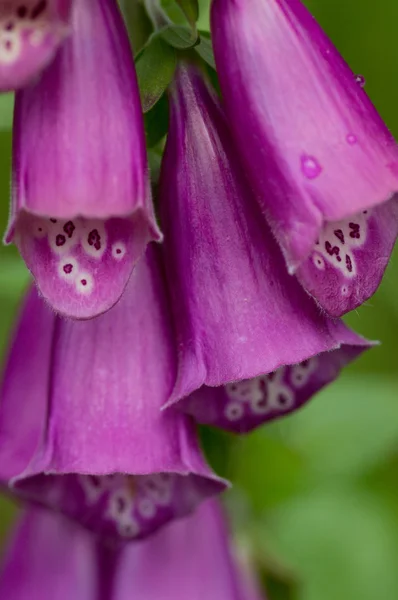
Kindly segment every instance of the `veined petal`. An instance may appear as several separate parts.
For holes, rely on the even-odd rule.
[[[171,95],[170,129],[163,162],[160,184],[160,206],[165,233],[164,254],[174,313],[179,352],[179,367],[177,381],[169,405],[177,402],[202,422],[216,424],[233,430],[246,431],[263,422],[298,407],[316,391],[336,377],[342,367],[371,344],[346,328],[343,323],[326,318],[293,276],[288,275],[280,252],[260,213],[240,170],[222,111],[196,69],[190,66],[180,66]],[[254,401],[238,416],[233,409],[230,415],[228,391],[238,383],[238,396],[254,377],[248,388],[269,387],[274,376],[275,400],[254,396],[257,410],[253,410]],[[288,388],[291,377],[297,384]]]
[[[34,302],[46,315],[48,329],[53,328],[51,355],[42,356],[43,364],[38,368],[39,352],[42,348],[43,319],[24,315],[5,372],[0,418],[0,478],[12,493],[22,498],[62,512],[103,537],[128,540],[142,538],[172,520],[188,514],[205,498],[223,490],[226,484],[210,471],[199,450],[193,421],[177,410],[161,411],[161,406],[167,401],[175,380],[175,348],[161,276],[152,247],[146,257],[140,261],[121,300],[111,312],[90,321],[77,322],[58,318],[31,292]],[[20,381],[32,381],[33,387],[20,394]],[[22,342],[26,339],[32,341],[28,356]],[[20,415],[26,411],[30,414],[19,424]]]
[[[208,500],[191,516],[171,525],[144,542],[123,547],[103,544],[98,539],[53,513],[30,507],[23,516],[18,526],[0,575],[0,596],[12,600],[25,600],[32,597],[42,600],[98,600],[102,598],[117,600],[131,600],[134,589],[134,600],[256,600],[261,597],[256,587],[252,573],[242,570],[234,556],[234,549],[224,521],[220,505]]]
[[[69,17],[73,0],[3,0],[0,7],[0,92],[18,89],[30,83],[53,58],[58,47],[69,33]]]
[[[131,596],[131,589],[134,588],[135,600],[203,600],[259,600],[260,593],[255,594],[255,587],[252,581],[252,575],[243,578],[240,567],[234,559],[232,545],[220,506],[214,501],[205,501],[193,516],[176,523],[139,545],[131,545],[121,553],[114,581],[114,600],[129,600]]]
[[[14,239],[43,296],[56,311],[71,317],[82,319],[93,317],[111,308],[121,296],[135,263],[143,253],[148,241],[161,238],[154,216],[148,180],[145,143],[139,94],[128,37],[116,0],[74,0],[71,22],[72,33],[40,80],[17,94],[14,123],[13,176],[13,202],[7,241]]]
[[[340,344],[336,349],[313,356],[298,364],[292,365],[284,365],[275,371],[258,376],[251,379],[241,380],[217,387],[204,386],[180,402],[180,408],[194,416],[198,422],[214,426],[237,433],[246,433],[262,424],[287,415],[303,406],[318,391],[338,377],[341,369],[358,356],[366,349],[367,343],[342,326]]]
[[[398,233],[398,149],[394,140],[352,72],[305,7],[297,0],[215,0],[212,4],[212,30],[216,62],[226,110],[235,141],[261,205],[284,254],[290,273],[295,272],[304,286],[330,315],[339,316],[361,304],[377,289],[387,264]]]
[[[0,597],[9,600],[27,600],[28,598],[40,600],[97,600],[98,578],[96,560],[96,556],[93,550],[93,542],[88,535],[82,533],[80,529],[70,524],[61,517],[56,517],[50,512],[30,507],[21,518],[5,557],[0,574]]]

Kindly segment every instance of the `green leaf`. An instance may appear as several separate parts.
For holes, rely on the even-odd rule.
[[[161,167],[161,163],[162,159],[161,155],[157,152],[153,150],[148,150],[148,162],[149,166],[151,183],[154,191],[156,191],[158,185]]]
[[[0,94],[0,129],[4,130],[8,130],[12,128],[13,115],[14,95],[10,93],[6,94]]]
[[[0,497],[0,542],[3,542],[5,538],[8,534],[13,521],[17,515],[17,508],[15,504],[9,499],[4,497]]]
[[[306,462],[308,469],[312,470],[317,480],[346,477],[359,477],[375,467],[396,451],[398,436],[398,380],[386,377],[368,376],[363,374],[361,377],[343,376],[322,392],[303,409],[278,424],[278,429],[288,443]]]
[[[121,4],[130,38],[134,54],[137,54],[144,46],[151,34],[153,30],[152,24],[143,4],[139,2],[133,2],[130,0]]]
[[[398,597],[398,571],[395,566],[398,553],[398,528],[391,512],[377,495],[355,489],[315,489],[311,492],[285,504],[254,531],[259,553],[263,545],[269,550],[270,540],[277,551],[294,569],[302,584],[300,600],[358,600],[393,599]]]
[[[301,489],[304,464],[299,454],[287,446],[283,440],[270,437],[264,429],[260,429],[247,436],[236,439],[232,447],[230,462],[230,471],[226,475],[238,487],[246,493],[255,512],[261,513],[266,509],[276,505],[295,495]]]
[[[201,32],[200,38],[200,42],[195,46],[195,50],[206,63],[215,70],[216,66],[213,51],[211,40],[209,37],[205,37]]]
[[[144,119],[147,145],[149,149],[153,147],[167,134],[168,126],[168,105],[167,94],[164,93],[154,107],[144,115]]]
[[[204,30],[209,31],[210,29],[210,20],[209,16],[210,8],[210,0],[199,0],[199,14],[198,27],[200,30]]]
[[[136,64],[136,69],[140,90],[142,106],[144,113],[148,112],[158,101],[162,96],[173,77],[176,66],[176,55],[174,49],[157,35],[152,37],[146,47],[139,53]]]
[[[193,33],[188,27],[177,25],[170,25],[161,30],[157,35],[159,35],[169,44],[173,47],[180,50],[189,48],[197,44],[198,38],[197,33]]]
[[[184,13],[188,21],[194,30],[196,29],[196,22],[199,16],[199,7],[198,0],[176,0],[177,4],[179,5],[181,9]]]

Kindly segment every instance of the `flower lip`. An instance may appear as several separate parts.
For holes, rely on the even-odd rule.
[[[398,146],[364,91],[362,79],[355,76],[303,4],[297,0],[253,0],[247,3],[213,0],[211,18],[214,53],[225,107],[234,141],[262,209],[282,250],[289,273],[298,275],[303,286],[331,316],[339,316],[359,306],[378,288],[398,233]],[[311,267],[319,241],[334,223],[357,221],[365,210],[369,212],[369,228],[373,233],[362,247],[356,246],[354,252],[336,254],[340,244],[330,244],[324,251],[334,253],[323,274]],[[357,276],[348,275],[353,255],[357,255]],[[332,289],[345,290],[334,298]]]
[[[235,431],[246,431],[298,408],[314,394],[338,375],[342,367],[371,345],[340,322],[328,318],[302,288],[296,278],[287,273],[282,255],[242,173],[235,147],[231,142],[228,125],[218,101],[194,66],[179,67],[171,96],[170,129],[164,155],[159,189],[160,207],[165,236],[162,248],[172,301],[175,328],[180,350],[178,372],[174,388],[165,406],[176,406],[192,415],[200,422]],[[247,387],[248,401],[242,399]],[[358,231],[355,227],[351,230],[356,236]],[[300,376],[305,383],[301,387]]]
[[[70,32],[69,18],[72,0],[27,0],[23,2],[3,2],[0,8],[0,92],[11,91],[27,85],[51,62],[59,46]]]
[[[175,346],[157,248],[152,245],[138,264],[120,301],[111,311],[95,319],[84,321],[65,320],[54,314],[32,288],[27,298],[5,371],[0,408],[0,479],[9,492],[20,498],[62,513],[94,532],[113,540],[128,541],[145,537],[168,522],[189,514],[203,500],[224,490],[227,483],[213,474],[200,452],[194,420],[175,410],[160,411],[170,393],[175,379]],[[14,426],[16,413],[21,413],[17,430]],[[74,268],[74,264],[69,258],[66,266]],[[99,236],[93,236],[94,245]]]
[[[6,242],[15,241],[44,298],[60,314],[77,319],[88,319],[109,310],[121,297],[132,271],[150,241],[161,241],[162,237],[155,218],[150,189],[141,106],[133,59],[125,25],[115,0],[74,0],[70,18],[71,34],[39,80],[16,94],[14,117],[12,207]],[[62,229],[73,223],[72,232]]]

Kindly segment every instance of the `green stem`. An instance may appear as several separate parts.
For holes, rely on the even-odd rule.
[[[171,24],[171,22],[167,15],[160,5],[160,0],[144,0],[145,5],[148,15],[152,22],[155,29],[159,30]]]

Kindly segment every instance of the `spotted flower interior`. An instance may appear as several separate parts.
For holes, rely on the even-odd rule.
[[[135,258],[136,227],[133,219],[114,218],[104,221],[79,218],[67,220],[34,217],[25,213],[20,218],[16,231],[16,240],[22,255],[33,274],[43,295],[58,312],[77,318],[83,319],[105,311],[117,301],[127,283]]]
[[[0,87],[2,91],[24,85],[35,76],[38,69],[43,68],[51,59],[58,45],[68,32],[68,25],[67,20],[69,0],[28,0],[24,2],[16,2],[11,0],[1,2],[0,14]],[[63,8],[62,13],[58,8]]]
[[[285,365],[273,372],[249,379],[245,379],[214,388],[204,386],[179,403],[181,409],[193,415],[199,422],[215,426],[236,433],[245,433],[265,423],[287,415],[301,407],[322,388],[336,378],[343,366],[358,356],[366,348],[359,346],[342,345],[341,348],[312,357],[295,365]]]
[[[133,476],[117,474],[100,476],[88,475],[65,475],[61,476],[39,475],[15,484],[15,491],[23,499],[31,501],[63,513],[99,536],[115,542],[125,542],[145,538],[171,521],[191,513],[202,500],[216,490],[219,484],[196,475],[183,476],[172,473]]]
[[[379,284],[386,268],[396,239],[398,211],[398,195],[395,195],[391,200],[380,206],[372,209],[367,209],[342,221],[327,222],[320,234],[310,257],[297,271],[297,276],[303,285],[316,300],[333,316],[340,316],[362,304],[371,296]]]

